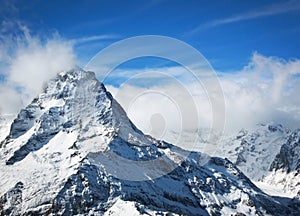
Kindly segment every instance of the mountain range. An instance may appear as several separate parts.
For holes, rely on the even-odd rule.
[[[132,123],[120,105],[96,78],[94,73],[77,69],[62,72],[46,84],[43,90],[28,106],[21,109],[16,118],[11,120],[2,116],[0,120],[0,177],[0,215],[7,215],[214,215],[299,215],[300,209],[299,171],[300,167],[300,130],[290,131],[280,125],[262,124],[254,131],[242,130],[236,135],[225,138],[218,147],[214,155],[208,155],[195,150],[190,151],[144,134]],[[275,186],[279,190],[278,194],[269,193]]]

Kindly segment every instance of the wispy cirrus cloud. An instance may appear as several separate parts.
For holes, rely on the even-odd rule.
[[[70,41],[76,45],[84,44],[86,43],[98,41],[103,40],[107,40],[116,39],[120,38],[120,36],[115,34],[105,34],[103,35],[96,35],[83,37],[70,40]]]
[[[206,23],[201,24],[195,28],[191,30],[188,34],[194,34],[202,30],[207,29],[218,26],[228,24],[242,21],[255,19],[263,17],[272,16],[282,14],[289,12],[300,10],[300,2],[296,0],[291,0],[285,2],[277,3],[258,8],[255,10],[246,11],[246,12],[223,18],[210,21]]]

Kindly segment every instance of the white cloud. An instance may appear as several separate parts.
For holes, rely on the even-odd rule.
[[[32,96],[40,91],[43,83],[51,78],[61,70],[69,69],[75,65],[74,57],[72,51],[72,47],[67,42],[61,41],[56,39],[47,41],[45,44],[41,44],[38,40],[30,38],[27,45],[18,49],[16,56],[11,62],[9,69],[9,73],[8,80],[14,84],[23,88],[24,88],[25,92]]]
[[[212,113],[210,101],[203,86],[193,81],[192,76],[185,69],[178,67],[164,67],[166,68],[147,69],[143,70],[143,76],[135,76],[140,71],[117,71],[118,77],[113,73],[112,78],[120,77],[131,80],[121,87],[121,90],[111,86],[107,87],[113,94],[117,95],[117,100],[125,107],[128,114],[135,124],[144,131],[159,137],[163,136],[163,132],[161,133],[152,126],[169,130],[180,130],[182,126],[186,129],[194,129],[199,126],[208,127],[212,124]],[[260,122],[267,122],[272,121],[281,123],[291,127],[296,127],[300,119],[300,99],[298,95],[300,91],[300,81],[299,77],[300,59],[285,60],[275,57],[267,57],[254,52],[251,62],[240,71],[233,73],[227,73],[217,72],[224,92],[226,105],[226,130],[230,132],[244,127],[249,128]],[[37,94],[41,89],[43,83],[60,71],[72,67],[75,63],[75,56],[72,48],[74,43],[61,39],[56,33],[47,39],[32,35],[26,27],[20,24],[13,24],[5,22],[2,26],[0,37],[0,72],[4,78],[0,83],[0,112],[7,113],[15,113]],[[201,81],[210,82],[207,71],[201,73]],[[8,35],[9,29],[17,26],[18,34]],[[200,123],[195,125],[195,120]],[[177,79],[172,79],[173,75]],[[134,85],[137,81],[139,85]]]
[[[220,81],[224,91],[226,107],[226,117],[225,132],[232,132],[244,128],[250,128],[261,122],[272,122],[281,123],[289,127],[299,127],[300,113],[300,99],[298,95],[300,91],[300,80],[298,75],[300,74],[300,60],[295,59],[288,61],[274,57],[266,57],[257,53],[254,53],[250,62],[242,70],[235,73],[224,73],[218,72]],[[155,136],[155,132],[151,131],[151,116],[157,116],[157,112],[165,119],[160,123],[168,130],[178,130],[183,125],[179,125],[183,114],[175,107],[181,104],[189,104],[186,99],[187,95],[183,93],[181,89],[167,81],[164,85],[158,85],[142,87],[137,83],[134,87],[134,82],[131,81],[122,86],[120,89],[110,86],[107,87],[117,98],[121,105],[125,107],[129,117],[142,130]],[[184,85],[190,92],[197,106],[199,122],[201,127],[209,127],[212,122],[212,114],[211,105],[204,89],[198,84],[194,82]],[[192,112],[184,116],[190,121],[197,118]],[[174,68],[174,75],[179,73],[178,66],[167,70],[171,75]],[[148,72],[158,72],[160,69],[152,69]],[[204,76],[202,82],[210,82]],[[160,72],[163,74],[165,70],[163,67]],[[160,96],[156,94],[150,92],[158,92]]]
[[[180,131],[183,127],[186,129],[193,129],[198,126],[195,121],[197,118],[197,106],[201,106],[201,110],[205,110],[205,112],[199,113],[201,115],[201,119],[206,119],[201,123],[207,123],[210,119],[209,101],[206,98],[205,92],[200,90],[200,94],[193,96],[196,97],[203,98],[203,104],[194,104],[198,101],[192,101],[193,97],[181,86],[175,83],[168,83],[167,85],[161,86],[153,86],[150,88],[146,88],[129,85],[124,85],[119,89],[112,86],[107,86],[108,90],[113,94],[116,99],[123,107],[132,121],[142,130],[147,133],[149,133],[157,129],[154,127],[162,127],[158,124],[152,126],[151,122],[152,118],[159,115],[165,120],[160,122],[171,130]],[[208,127],[210,125],[204,125]]]
[[[13,87],[6,84],[0,84],[0,99],[1,103],[0,110],[0,115],[1,113],[10,114],[16,114],[22,106],[24,106],[24,104],[22,104],[22,101],[20,95]]]
[[[0,71],[5,79],[0,82],[0,100],[5,102],[1,104],[3,112],[15,112],[20,103],[20,97],[25,104],[40,92],[44,83],[60,71],[72,68],[75,64],[75,56],[73,52],[73,44],[60,38],[56,33],[46,38],[41,37],[37,35],[33,36],[27,27],[19,23],[6,23],[2,23],[3,28],[0,37],[0,42],[1,50],[0,54],[1,60]],[[9,108],[4,108],[8,99],[11,101]],[[13,107],[14,103],[17,107]]]

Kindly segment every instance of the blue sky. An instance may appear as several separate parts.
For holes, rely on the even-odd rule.
[[[83,67],[100,51],[117,41],[135,36],[148,35],[159,35],[172,37],[191,45],[204,55],[216,71],[223,90],[226,106],[226,127],[230,130],[251,127],[260,122],[277,122],[291,127],[299,127],[300,115],[300,39],[300,1],[294,0],[262,1],[237,1],[155,0],[123,1],[74,1],[0,0],[0,102],[0,113],[8,113],[15,114],[41,92],[43,85],[60,71],[69,69],[75,65]],[[158,98],[157,95],[148,94],[149,89],[158,92],[171,92],[178,104],[186,104],[186,98],[180,89],[175,88],[173,84],[179,81],[188,89],[197,104],[199,121],[206,125],[210,125],[211,107],[204,88],[196,82],[191,81],[189,73],[176,63],[154,57],[134,59],[124,63],[103,82],[122,106],[132,101],[134,109],[126,111],[135,124],[143,130],[147,130],[150,116],[158,111],[165,110],[171,125],[178,125],[173,121],[175,113],[167,108],[172,107],[165,98]],[[116,50],[112,57],[100,55],[102,62],[109,63],[120,55],[134,53],[141,45],[136,45],[127,52]],[[181,56],[185,59],[192,60],[184,51],[173,49],[169,53]],[[201,82],[211,84],[209,77],[201,76]],[[133,101],[131,97],[137,95],[142,99]],[[163,80],[161,74],[172,78]],[[161,48],[169,47],[164,43]],[[99,74],[94,70],[101,82]],[[193,119],[194,115],[188,116]]]
[[[179,39],[191,45],[200,51],[211,63],[216,70],[227,71],[239,70],[248,63],[254,51],[267,56],[276,56],[287,59],[294,58],[300,58],[300,27],[299,23],[300,17],[300,1],[228,1],[166,0],[102,1],[36,1],[6,1],[0,0],[0,21],[13,20],[21,22],[29,28],[32,34],[44,35],[46,36],[55,32],[65,39],[76,41],[75,51],[82,64],[106,46],[114,42],[128,37],[147,34],[164,35]]]

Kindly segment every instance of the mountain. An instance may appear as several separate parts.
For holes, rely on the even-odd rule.
[[[185,145],[188,146],[193,146],[194,150],[199,151],[204,148],[205,145],[212,146],[212,155],[227,158],[236,165],[251,179],[256,181],[260,180],[270,171],[270,167],[276,156],[280,151],[283,144],[287,142],[291,131],[285,128],[281,125],[271,124],[258,124],[255,129],[250,130],[242,129],[236,134],[225,135],[218,143],[210,143],[208,135],[217,136],[221,135],[213,131],[211,132],[207,129],[204,128],[197,131],[184,131],[180,136],[190,137],[194,137],[197,132],[199,135],[196,145]],[[175,132],[168,134],[167,140],[173,141],[180,135]],[[184,144],[180,145],[184,147]],[[189,140],[188,138],[184,140]]]
[[[199,137],[194,149],[198,151],[206,145],[211,146],[212,155],[224,158],[228,158],[232,162],[248,177],[260,188],[271,195],[291,197],[299,198],[300,190],[300,180],[299,169],[300,163],[299,150],[300,128],[293,131],[284,127],[280,124],[271,123],[265,124],[260,123],[254,129],[242,129],[236,134],[224,136],[222,140],[218,143],[210,143],[208,138],[209,130],[207,129],[202,129],[198,131]],[[182,136],[190,137],[194,137],[195,131],[185,131]],[[176,140],[178,134],[174,132],[168,138],[168,140]],[[218,136],[218,133],[210,133],[214,136]],[[190,144],[186,146],[192,146]]]
[[[206,146],[210,146],[212,155],[223,158],[227,158],[231,161],[248,177],[260,188],[271,195],[277,196],[294,197],[299,199],[300,189],[299,160],[300,162],[299,151],[299,128],[294,131],[284,128],[281,124],[270,123],[266,124],[258,124],[254,129],[242,129],[236,134],[224,136],[220,142],[212,144],[209,140],[209,133],[213,136],[219,136],[221,135],[213,131],[211,132],[207,129],[200,129],[197,131],[185,131],[179,135],[187,138],[184,140],[194,140],[188,137],[194,137],[197,132],[199,137],[193,150],[200,151]],[[168,131],[166,138],[171,141],[176,140],[179,134],[175,132]],[[183,142],[180,146],[185,146]],[[188,144],[186,146],[192,146],[194,145]]]
[[[292,206],[285,200],[267,195],[252,183],[230,160],[207,156],[198,152],[190,152],[143,134],[128,118],[125,112],[100,82],[95,78],[95,74],[78,69],[60,73],[54,79],[49,82],[41,94],[37,97],[25,108],[21,110],[11,125],[10,130],[0,145],[0,215],[122,215],[126,213],[138,215],[165,215],[169,213],[183,215],[297,215],[297,203]]]

